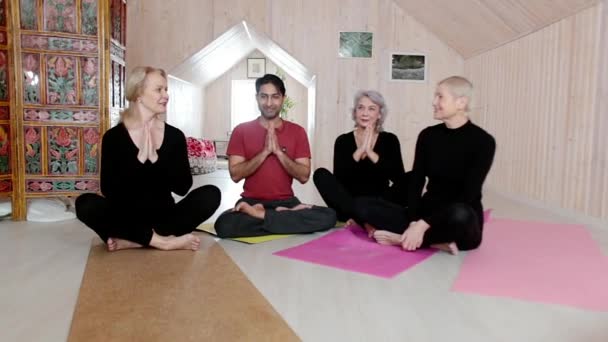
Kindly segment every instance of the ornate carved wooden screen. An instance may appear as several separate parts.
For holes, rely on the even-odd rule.
[[[125,98],[124,93],[126,72],[125,68],[126,24],[126,2],[122,0],[111,0],[111,6],[110,11],[111,19],[110,62],[109,68],[111,81],[110,90],[110,114],[111,126],[114,126],[119,120],[119,113],[125,106]]]
[[[12,127],[10,118],[12,113],[11,108],[11,102],[14,97],[12,73],[14,69],[10,67],[12,55],[12,43],[9,39],[8,31],[9,33],[10,18],[7,13],[7,0],[0,0],[0,197],[4,197],[11,196],[13,187],[12,180],[14,171],[11,158],[14,153],[11,147],[12,136],[15,134],[11,131]]]
[[[71,196],[99,190],[100,137],[108,127],[111,102],[107,86],[112,77],[110,68],[111,4],[104,0],[11,0],[12,8],[18,12],[13,14],[14,65],[17,77],[16,81],[15,108],[12,112],[11,125],[16,125],[13,152],[18,155],[13,161],[13,219],[24,219],[26,212],[26,199],[36,197],[59,196]]]

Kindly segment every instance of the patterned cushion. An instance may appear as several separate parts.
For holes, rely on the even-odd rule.
[[[191,173],[194,175],[210,173],[215,171],[217,166],[217,158],[213,142],[209,140],[190,137],[188,137],[187,140],[189,163],[190,163]]]

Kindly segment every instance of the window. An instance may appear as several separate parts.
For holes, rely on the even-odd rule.
[[[259,116],[259,110],[255,95],[256,94],[255,87],[255,80],[232,80],[231,99],[231,130],[233,130],[238,124],[252,120]]]

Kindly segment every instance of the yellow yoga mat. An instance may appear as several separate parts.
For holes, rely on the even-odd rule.
[[[273,235],[258,236],[254,237],[250,237],[230,238],[232,240],[241,242],[249,244],[255,244],[285,238],[290,236],[294,234],[271,234]],[[206,232],[215,236],[217,236],[217,234],[214,227],[214,223],[203,223],[196,228],[197,230]],[[337,222],[336,227],[342,227],[346,224],[343,222]]]
[[[255,244],[280,239],[291,236],[291,234],[275,234],[271,235],[259,236],[254,237],[250,237],[230,238],[232,240],[241,242],[249,244]],[[215,236],[218,236],[214,228],[214,223],[204,223],[195,229],[206,232]]]

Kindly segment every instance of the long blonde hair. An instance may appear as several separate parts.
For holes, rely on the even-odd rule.
[[[122,122],[126,118],[130,117],[133,113],[134,104],[142,94],[145,86],[145,81],[148,74],[156,72],[166,79],[167,79],[167,74],[163,69],[146,66],[138,66],[131,71],[127,79],[125,88],[125,97],[129,102],[128,108],[125,109],[120,115],[120,119]]]

